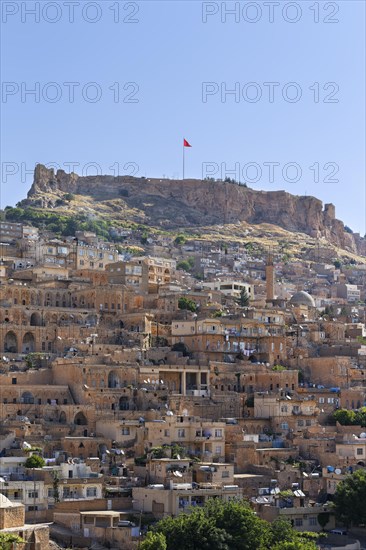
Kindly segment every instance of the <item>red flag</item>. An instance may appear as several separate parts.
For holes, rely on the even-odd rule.
[[[184,139],[184,144],[183,142],[184,147],[192,147],[186,139]]]

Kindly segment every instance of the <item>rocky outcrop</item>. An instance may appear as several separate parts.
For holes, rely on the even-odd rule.
[[[283,191],[266,192],[253,190],[237,184],[202,180],[178,180],[137,178],[128,176],[115,177],[106,175],[81,177],[74,173],[68,174],[61,170],[56,172],[41,165],[35,167],[34,181],[24,204],[46,207],[51,195],[60,196],[66,193],[91,196],[97,201],[104,201],[118,198],[134,209],[136,220],[156,226],[171,228],[199,225],[228,224],[244,221],[251,224],[268,223],[276,225],[290,231],[306,233],[314,237],[325,237],[328,241],[349,251],[364,255],[366,251],[365,239],[345,231],[343,223],[335,218],[335,208],[331,203],[324,206],[318,198],[307,196],[295,196]]]

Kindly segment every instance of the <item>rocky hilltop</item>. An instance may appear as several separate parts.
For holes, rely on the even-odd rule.
[[[95,213],[101,203],[112,203],[116,215],[116,203],[121,213],[128,210],[131,220],[166,229],[170,229],[242,222],[253,224],[267,223],[279,226],[289,231],[305,233],[312,237],[325,239],[336,246],[360,255],[366,255],[366,240],[358,234],[346,231],[343,222],[335,218],[335,207],[331,204],[323,204],[319,199],[309,196],[296,196],[284,191],[258,191],[235,184],[218,181],[139,178],[128,176],[79,176],[74,173],[68,174],[62,170],[55,172],[40,164],[35,167],[34,181],[22,205],[45,208],[54,207],[58,198],[68,193],[91,197],[95,202]]]

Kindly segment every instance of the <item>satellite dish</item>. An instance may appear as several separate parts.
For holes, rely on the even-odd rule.
[[[335,474],[340,475],[341,473],[341,469],[340,468],[336,468],[335,470]]]
[[[173,412],[169,410],[168,410],[166,414],[168,415],[166,416],[173,416]]]
[[[150,383],[150,378],[149,379],[148,377],[147,382]]]
[[[181,478],[182,477],[183,477],[182,473],[178,471],[175,471],[175,474],[176,476]],[[180,455],[177,455],[177,459],[178,457]]]
[[[305,472],[303,472],[303,476],[305,477],[309,477],[307,473]]]
[[[148,383],[147,380],[144,380],[144,383],[147,384]]]
[[[179,454],[177,454],[177,459],[180,460],[181,460],[181,458]]]
[[[163,380],[160,380],[160,383],[163,384],[164,383]]]
[[[366,438],[366,432],[362,432],[360,435],[360,438]]]

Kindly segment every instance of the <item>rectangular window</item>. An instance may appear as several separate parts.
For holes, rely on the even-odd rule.
[[[86,524],[90,525],[94,525],[94,518],[92,517],[84,516],[83,521],[84,525]]]
[[[222,429],[215,429],[215,437],[222,437]]]
[[[28,498],[38,498],[38,491],[28,491]]]
[[[130,435],[130,428],[128,427],[123,427],[121,431],[121,434],[124,435]]]
[[[178,429],[178,437],[180,438],[184,438],[185,436],[185,429]]]
[[[363,448],[357,448],[357,455],[363,455]]]
[[[222,471],[222,478],[229,478],[230,476],[229,471],[225,470],[226,471]]]
[[[317,518],[313,516],[309,517],[309,525],[312,526],[316,526],[317,524]]]
[[[301,518],[295,518],[295,522],[294,522],[296,527],[301,527],[303,524],[303,519]]]
[[[325,404],[325,398],[324,397],[320,397],[319,399],[319,403],[323,404],[324,402]]]
[[[86,493],[87,497],[96,497],[97,495],[97,488],[95,487],[88,487]]]
[[[221,446],[216,446],[215,449],[215,454],[217,455],[221,455],[221,450],[222,450]]]

